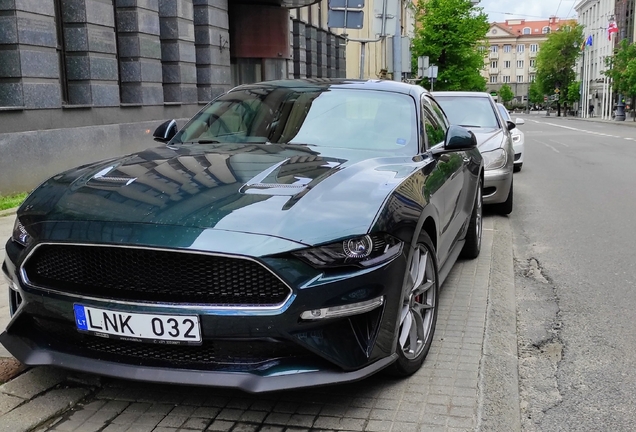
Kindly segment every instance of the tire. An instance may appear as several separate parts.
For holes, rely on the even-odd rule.
[[[430,349],[434,334],[438,312],[439,282],[436,251],[427,233],[422,233],[411,257],[405,276],[404,293],[400,318],[397,328],[397,338],[396,351],[399,359],[389,367],[387,372],[396,377],[407,377],[419,370]]]
[[[496,212],[502,215],[508,215],[512,212],[513,208],[513,181],[511,181],[511,184],[508,196],[505,202],[498,204],[495,205],[495,208]]]
[[[465,239],[465,243],[460,254],[460,258],[472,259],[477,258],[480,253],[482,236],[483,210],[482,183],[481,177],[478,183],[476,196],[471,215],[468,230]]]
[[[523,164],[524,163],[518,163],[520,164],[515,164],[513,170],[513,172],[520,172],[522,168]]]

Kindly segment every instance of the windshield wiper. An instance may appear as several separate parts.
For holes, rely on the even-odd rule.
[[[204,140],[190,141],[183,142],[180,144],[210,144],[219,143],[221,142],[217,140],[213,140],[203,139]]]
[[[464,127],[481,128],[481,126],[477,125],[469,125],[465,124],[461,124],[458,126]]]

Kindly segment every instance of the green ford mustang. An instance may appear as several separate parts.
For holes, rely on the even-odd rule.
[[[472,132],[449,124],[443,110],[422,87],[386,81],[306,80],[271,82],[240,86],[214,100],[178,131],[174,120],[162,124],[154,134],[161,147],[72,169],[46,180],[20,207],[12,239],[7,242],[3,272],[8,279],[11,320],[0,341],[18,360],[30,365],[54,365],[75,370],[145,381],[235,387],[254,392],[356,381],[385,368],[395,375],[408,376],[420,368],[430,347],[435,328],[440,286],[458,257],[476,258],[481,247],[483,162]]]

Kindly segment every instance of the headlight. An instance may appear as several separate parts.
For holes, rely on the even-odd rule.
[[[499,148],[495,150],[487,152],[481,153],[484,160],[484,164],[485,170],[492,170],[501,168],[505,166],[507,161],[507,155],[505,150]]]
[[[348,239],[330,244],[293,252],[292,254],[316,268],[325,268],[347,266],[352,266],[367,267],[383,263],[390,260],[399,254],[402,249],[402,242],[394,237],[387,234],[373,234],[354,238]]]
[[[26,230],[19,220],[16,218],[12,234],[12,240],[23,246],[27,246],[30,241],[31,241],[31,237]]]

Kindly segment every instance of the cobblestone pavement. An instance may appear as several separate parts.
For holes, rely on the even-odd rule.
[[[319,388],[252,395],[238,391],[221,389],[138,383],[129,381],[91,377],[87,382],[66,382],[58,385],[58,391],[84,390],[91,393],[71,410],[39,427],[36,431],[170,432],[179,431],[286,432],[335,430],[393,432],[473,431],[477,425],[479,375],[485,324],[493,235],[493,221],[485,218],[482,254],[477,260],[458,262],[445,282],[440,299],[440,308],[435,339],[422,369],[408,379],[399,380],[380,374],[358,383]],[[0,425],[10,419],[11,411],[0,419]],[[51,375],[59,370],[51,369]],[[6,392],[1,386],[0,393]]]

